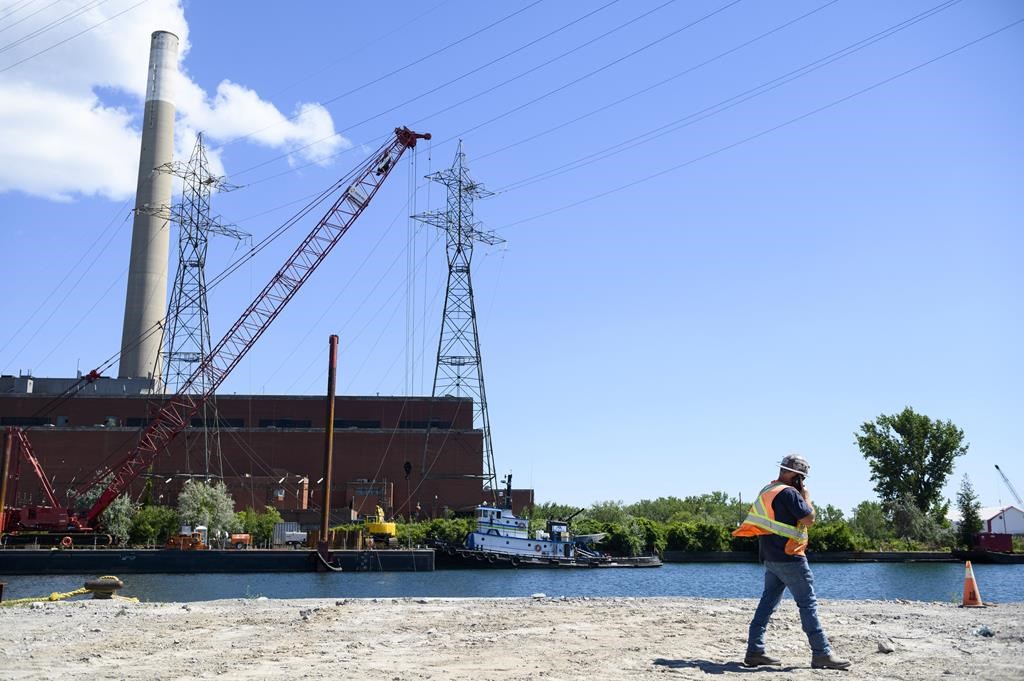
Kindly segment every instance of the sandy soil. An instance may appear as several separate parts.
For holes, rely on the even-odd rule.
[[[654,679],[757,675],[767,679],[780,672],[741,667],[747,625],[755,603],[749,600],[674,599],[553,599],[539,597],[520,599],[455,599],[237,600],[182,604],[135,604],[112,601],[79,601],[0,609],[0,679],[318,679],[453,680],[520,679]],[[1024,603],[981,609],[960,609],[951,604],[892,601],[822,601],[820,614],[836,651],[855,662],[851,672],[811,670],[807,645],[792,601],[784,602],[769,629],[769,652],[783,658],[785,678],[904,679],[1024,679]],[[994,635],[980,635],[984,626]]]

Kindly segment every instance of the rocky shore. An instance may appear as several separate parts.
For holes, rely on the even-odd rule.
[[[0,676],[5,679],[316,679],[455,680],[516,679],[649,679],[739,677],[756,671],[741,667],[747,625],[756,602],[742,599],[643,598],[550,598],[539,596],[519,599],[254,599],[192,603],[128,603],[117,601],[77,601],[0,609]],[[952,604],[899,601],[822,601],[820,615],[837,652],[855,663],[851,672],[814,671],[794,603],[784,600],[769,629],[769,652],[783,659],[786,678],[901,679],[1024,679],[1024,604],[1005,604],[983,609],[961,609]]]

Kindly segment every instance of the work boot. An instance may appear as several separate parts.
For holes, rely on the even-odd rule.
[[[852,665],[851,661],[840,658],[831,653],[824,655],[812,655],[811,668],[818,669],[848,670]]]
[[[762,652],[760,653],[747,653],[742,664],[748,667],[752,667],[772,665],[781,665],[782,661],[780,659],[771,657]]]

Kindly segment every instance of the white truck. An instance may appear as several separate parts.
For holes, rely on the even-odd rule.
[[[300,530],[299,523],[294,522],[275,523],[272,541],[272,545],[276,547],[283,546],[290,546],[294,547],[304,545],[307,540],[307,533]]]

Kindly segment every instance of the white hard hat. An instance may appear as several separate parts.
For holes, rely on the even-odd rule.
[[[779,464],[780,468],[805,476],[809,475],[810,467],[809,463],[802,456],[791,454],[784,457]]]

